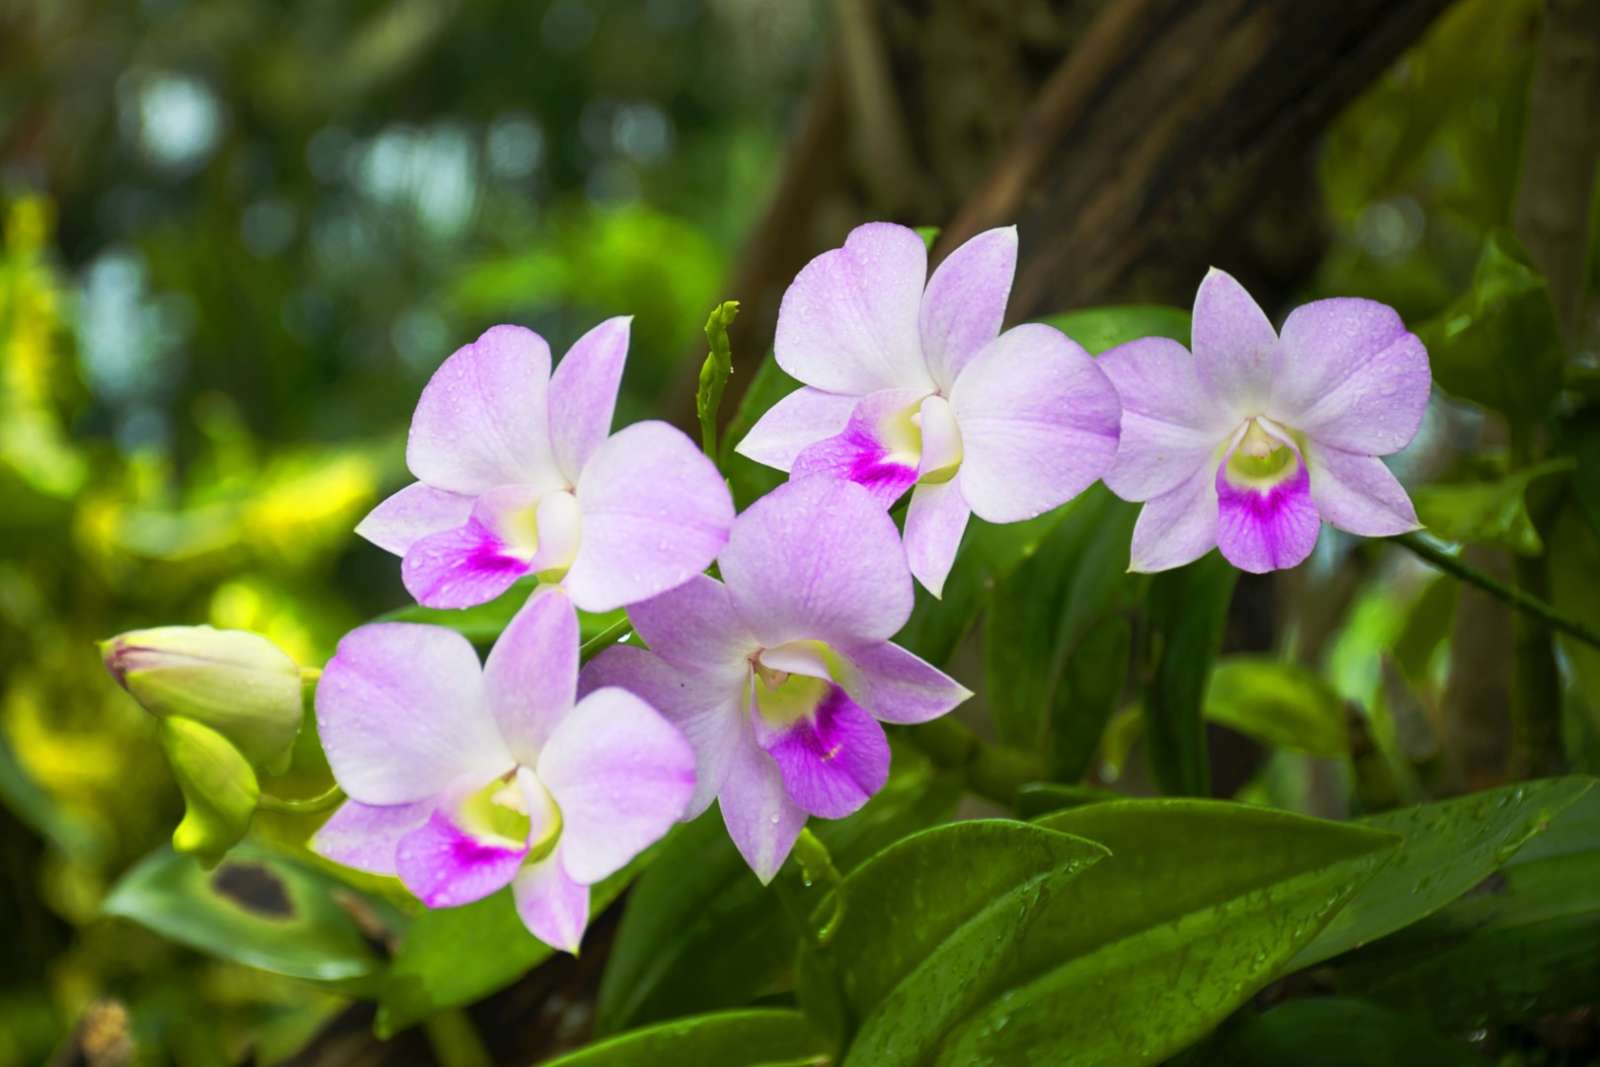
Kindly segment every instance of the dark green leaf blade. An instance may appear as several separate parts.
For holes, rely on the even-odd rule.
[[[1238,572],[1216,552],[1193,563],[1158,575],[1151,582],[1147,601],[1151,633],[1151,660],[1143,706],[1147,749],[1153,774],[1163,793],[1204,797],[1210,790],[1203,720],[1203,700],[1211,667],[1217,653]]]
[[[670,1021],[623,1034],[545,1063],[544,1067],[672,1067],[679,1064],[697,1067],[793,1067],[803,1064],[828,1064],[830,1051],[825,1040],[800,1012],[785,1010],[752,1010],[715,1013]]]
[[[1225,1064],[1232,1067],[1353,1067],[1483,1067],[1487,1063],[1466,1046],[1428,1029],[1413,1018],[1356,998],[1325,997],[1289,1001],[1245,1022],[1196,1056],[1194,1064]]]

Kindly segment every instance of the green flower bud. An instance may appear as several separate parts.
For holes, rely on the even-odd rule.
[[[246,833],[260,796],[258,780],[249,762],[224,736],[204,724],[181,717],[169,717],[161,720],[161,741],[186,803],[186,814],[171,836],[176,851],[194,856],[207,867],[214,866]]]
[[[160,718],[182,717],[215,729],[254,767],[275,774],[286,770],[303,714],[301,671],[294,661],[267,637],[246,631],[218,630],[205,626],[171,626],[128,632],[101,643],[102,655],[110,673],[145,709]]]

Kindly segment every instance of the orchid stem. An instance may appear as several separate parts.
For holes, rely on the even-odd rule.
[[[793,855],[800,866],[807,886],[822,881],[833,890],[833,910],[830,916],[816,931],[815,939],[818,947],[826,947],[831,941],[845,912],[846,904],[843,878],[832,860],[831,855],[824,843],[812,833],[808,827],[803,827],[793,846]]]
[[[1511,607],[1542,622],[1551,628],[1600,649],[1600,632],[1580,622],[1561,615],[1545,602],[1520,588],[1507,585],[1484,572],[1467,564],[1441,547],[1416,533],[1407,533],[1392,539],[1437,569],[1463,582],[1476,586]]]
[[[280,798],[264,792],[259,795],[257,805],[260,810],[282,814],[302,816],[318,814],[335,807],[345,799],[345,792],[336,784],[324,792],[308,798],[292,799]]]
[[[633,631],[630,620],[625,617],[612,624],[582,644],[580,648],[580,660],[586,661],[599,651],[621,641]]]
[[[1027,783],[1047,779],[1044,763],[1028,753],[989,744],[953,716],[947,715],[905,731],[904,735],[921,748],[938,767],[961,772],[969,790],[1010,808],[1015,808],[1020,788]]]

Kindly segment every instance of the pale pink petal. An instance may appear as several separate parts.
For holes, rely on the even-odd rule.
[[[1322,519],[1347,532],[1370,537],[1392,536],[1420,528],[1414,508],[1407,493],[1380,458],[1343,451],[1312,441],[1304,455],[1310,476],[1310,496]]]
[[[587,463],[577,491],[582,527],[580,548],[564,583],[578,607],[591,612],[607,611],[649,598],[679,585],[708,566],[726,542],[733,515],[731,495],[718,470],[683,433],[662,422],[644,422],[627,427],[604,442]]]
[[[1277,420],[1322,443],[1348,451],[1377,455],[1393,453],[1411,442],[1422,422],[1432,386],[1427,353],[1419,338],[1407,331],[1395,310],[1371,300],[1344,298],[1315,301],[1293,311],[1283,325],[1281,363],[1274,386],[1271,409]]]
[[[511,769],[513,759],[484,704],[479,660],[467,638],[446,628],[406,623],[376,623],[360,627],[345,636],[319,679],[315,698],[319,736],[336,779],[349,797],[369,805],[408,804],[434,797],[465,774],[486,780]]]
[[[1216,545],[1218,522],[1218,501],[1214,481],[1215,468],[1207,464],[1177,487],[1144,503],[1134,529],[1131,546],[1129,570],[1135,572],[1158,572],[1184,565],[1203,556]]]
[[[853,677],[841,680],[858,703],[877,719],[897,724],[917,724],[942,716],[972,696],[971,691],[916,655],[888,641],[839,649],[854,670]]]
[[[831,643],[888,639],[905,624],[913,605],[913,590],[898,532],[888,515],[860,485],[816,477],[787,482],[751,505],[737,518],[718,565],[741,618],[762,645],[773,646],[800,639],[818,639]]]
[[[439,367],[422,393],[412,419],[406,461],[414,476],[438,489],[475,495],[495,486],[522,483],[544,486],[559,478],[552,461],[547,424],[547,389],[550,373],[550,352],[544,340],[532,331],[516,326],[496,326],[454,353]]]
[[[755,742],[747,724],[741,742],[733,750],[727,777],[719,796],[719,803],[729,835],[741,855],[763,884],[769,883],[782,866],[806,820],[806,814],[788,798],[776,761]]]
[[[552,855],[522,870],[513,881],[513,894],[518,914],[526,928],[536,937],[552,947],[576,955],[588,920],[590,901],[590,887],[574,881],[567,873],[562,860],[562,850],[559,845]]]
[[[485,700],[512,754],[522,765],[533,766],[552,731],[571,710],[575,701],[579,651],[579,625],[574,607],[562,589],[547,586],[539,589],[516,615],[497,640],[486,661],[483,674]]]
[[[883,508],[891,505],[917,480],[921,452],[912,418],[923,396],[910,390],[883,390],[861,399],[842,433],[809,446],[797,456],[790,471],[793,478],[821,475],[862,485]]]
[[[497,840],[486,840],[475,836],[456,824],[442,807],[433,812],[423,825],[400,839],[396,854],[396,872],[408,890],[430,908],[455,907],[481,899],[509,884],[516,875],[527,852],[525,844],[512,846]]]
[[[600,323],[576,341],[552,372],[549,387],[550,437],[555,461],[568,483],[576,486],[586,460],[610,433],[616,398],[628,350],[632,316],[619,316]]]
[[[1119,442],[1115,458],[1103,477],[1108,488],[1125,500],[1142,501],[1164,494],[1189,479],[1199,467],[1214,460],[1216,453],[1236,425],[1227,411],[1209,403],[1209,395],[1199,379],[1195,358],[1180,344],[1167,338],[1151,337],[1128,342],[1103,353],[1096,361],[1118,391],[1122,409]]]
[[[1213,267],[1200,284],[1194,303],[1191,326],[1193,351],[1199,377],[1215,409],[1227,413],[1232,423],[1261,411],[1270,394],[1278,360],[1278,337],[1266,315],[1246,290],[1229,274]]]
[[[919,329],[923,351],[932,377],[942,390],[949,391],[968,361],[999,334],[1015,270],[1018,243],[1016,226],[988,230],[971,238],[950,253],[931,274],[921,305]]]
[[[853,229],[843,247],[820,254],[802,269],[783,296],[775,333],[774,352],[780,367],[805,384],[830,392],[863,395],[883,389],[912,388],[931,393],[934,387],[922,354],[918,324],[926,272],[926,247],[921,237],[909,228],[887,223],[870,223]]]
[[[354,800],[346,800],[316,832],[307,845],[312,851],[336,863],[369,873],[391,877],[396,875],[395,856],[400,839],[426,822],[436,806],[432,798],[414,803],[385,806],[366,805]]]
[[[910,570],[917,580],[936,597],[941,596],[943,585],[954,562],[971,512],[960,491],[960,475],[945,483],[917,485],[913,491],[905,520],[904,545]]]
[[[1102,476],[1117,450],[1120,406],[1115,387],[1085,351],[1059,331],[1042,324],[1027,324],[1008,330],[972,359],[953,389],[951,400],[962,439],[961,493],[974,513],[990,522],[1007,523],[1034,517],[1066,502]]]
[[[565,867],[574,880],[590,885],[621,868],[639,852],[665,834],[682,815],[695,789],[695,753],[679,731],[637,696],[619,688],[603,688],[586,695],[551,734],[539,758],[537,775],[554,797],[563,818],[562,846]]]
[[[657,656],[679,667],[704,671],[728,669],[740,676],[749,671],[748,658],[760,646],[738,615],[733,599],[724,584],[705,575],[695,575],[679,586],[650,599],[630,605],[627,613],[637,633]]]
[[[803,386],[780,400],[763,414],[735,448],[737,453],[757,462],[787,472],[796,458],[807,446],[842,432],[859,400],[859,396],[831,393]]]
[[[615,646],[604,651],[584,667],[580,679],[580,697],[606,687],[619,687],[639,697],[680,731],[694,751],[696,784],[683,816],[687,820],[704,811],[722,788],[735,747],[739,742],[749,667],[735,674],[692,671],[674,667],[654,653],[637,647]]]
[[[458,527],[466,522],[473,509],[473,497],[433,488],[417,481],[395,493],[376,506],[355,528],[355,533],[377,546],[402,557],[417,540],[430,534]]]
[[[427,607],[457,609],[485,603],[499,596],[530,570],[528,558],[520,555],[476,517],[462,526],[427,536],[413,544],[402,560],[401,575],[406,589],[419,603]]]
[[[883,727],[838,685],[831,685],[813,713],[781,729],[767,730],[758,714],[755,727],[760,743],[776,762],[785,790],[792,801],[805,812],[824,818],[842,818],[856,811],[886,783],[891,755]]]
[[[1309,493],[1309,480],[1304,464],[1297,462],[1292,474],[1274,486],[1264,489],[1234,485],[1228,480],[1225,462],[1215,478],[1219,509],[1217,543],[1224,557],[1235,566],[1254,574],[1296,566],[1309,556],[1315,545],[1320,527],[1318,513]]]

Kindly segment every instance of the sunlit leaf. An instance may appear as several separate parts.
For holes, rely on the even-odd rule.
[[[1543,550],[1543,545],[1528,511],[1525,498],[1529,486],[1538,479],[1568,471],[1573,467],[1570,459],[1560,459],[1519,471],[1493,482],[1433,485],[1417,488],[1412,494],[1419,518],[1432,534],[1445,540],[1495,545],[1525,555],[1539,555]]]
[[[1349,737],[1345,704],[1315,672],[1301,665],[1267,656],[1233,656],[1219,660],[1213,668],[1205,699],[1205,717],[1270,745],[1322,756],[1335,757],[1348,755]]]
[[[1188,345],[1190,331],[1190,313],[1184,309],[1159,305],[1119,305],[1083,309],[1051,316],[1041,320],[1062,331],[1094,355],[1126,342],[1148,336],[1167,337]]]

